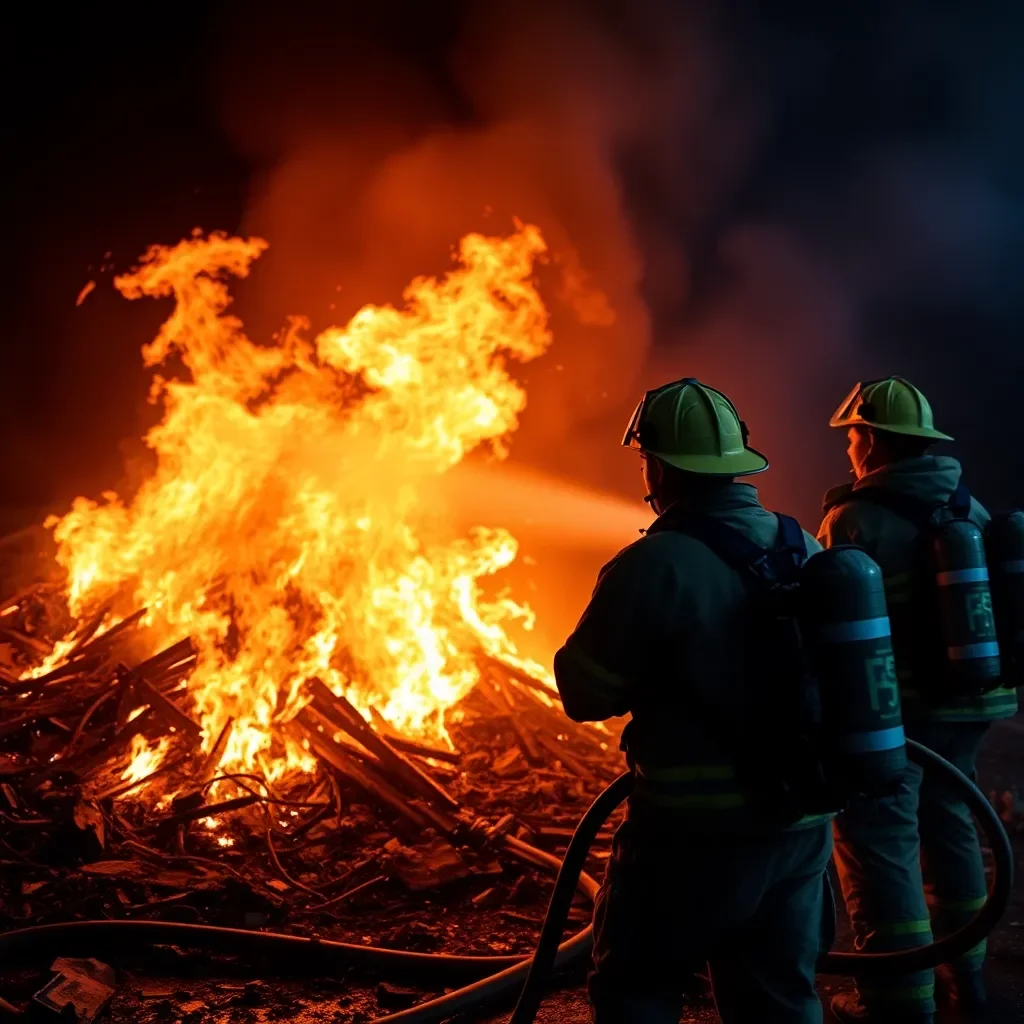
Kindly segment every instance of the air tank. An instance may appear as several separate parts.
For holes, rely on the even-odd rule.
[[[981,530],[968,519],[954,519],[937,525],[932,536],[935,581],[943,652],[942,673],[944,678],[938,681],[949,693],[982,694],[999,685],[1001,671],[998,642],[984,541]]]
[[[808,651],[821,686],[822,726],[830,753],[830,771],[848,790],[872,795],[892,791],[907,765],[901,706],[881,569],[862,549],[845,544],[815,554],[804,564],[800,586],[803,620]]]
[[[1002,684],[1011,687],[1024,686],[1024,511],[1017,510],[993,518],[985,532],[985,543],[993,606],[1002,667]]]

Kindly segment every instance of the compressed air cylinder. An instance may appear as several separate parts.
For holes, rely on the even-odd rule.
[[[945,656],[941,683],[949,693],[982,694],[998,686],[1001,673],[1000,656],[984,541],[981,530],[969,520],[955,519],[936,525],[932,538],[934,567],[941,641]]]
[[[1002,670],[1002,684],[1011,687],[1024,686],[1024,511],[1017,510],[993,518],[985,532],[986,553]]]
[[[829,767],[847,790],[869,794],[889,792],[907,766],[901,707],[881,568],[862,550],[854,546],[837,546],[813,555],[804,565],[800,584],[802,615],[810,657],[820,683],[822,703],[822,725],[833,759]]]

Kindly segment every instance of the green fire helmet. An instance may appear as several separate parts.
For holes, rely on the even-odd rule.
[[[635,409],[622,442],[623,446],[641,451],[685,472],[713,476],[748,476],[768,469],[768,458],[747,446],[748,431],[731,401],[722,393],[701,383],[694,378],[684,378],[647,392]]]
[[[931,406],[924,394],[907,380],[897,375],[888,378],[858,383],[830,418],[829,427],[840,428],[863,426],[886,432],[941,441],[954,439],[935,428]]]

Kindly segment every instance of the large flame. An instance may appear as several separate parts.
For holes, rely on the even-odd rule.
[[[504,628],[511,620],[530,627],[530,611],[503,594],[486,599],[479,583],[516,558],[516,540],[504,529],[480,529],[453,539],[438,503],[436,480],[477,446],[487,445],[501,458],[527,398],[506,364],[540,356],[550,343],[547,312],[532,279],[534,263],[546,249],[538,228],[519,225],[510,237],[465,236],[458,249],[457,266],[442,279],[418,278],[404,292],[404,306],[365,306],[343,327],[331,327],[311,341],[300,318],[269,345],[254,344],[231,314],[227,278],[245,277],[267,243],[216,234],[149,249],[137,270],[115,280],[125,297],[173,297],[175,309],[143,353],[146,365],[159,368],[152,395],[164,403],[163,420],[145,439],[158,458],[155,472],[129,502],[107,492],[102,503],[79,497],[68,514],[54,524],[72,612],[83,617],[116,593],[147,609],[160,638],[192,637],[199,656],[188,686],[209,748],[231,717],[231,739],[221,764],[246,769],[259,765],[273,776],[310,765],[308,754],[273,729],[301,706],[303,681],[316,674],[363,709],[373,705],[398,729],[444,736],[443,713],[478,681],[481,650],[546,680],[544,667],[521,658]]]

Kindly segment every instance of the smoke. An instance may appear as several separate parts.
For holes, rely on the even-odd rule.
[[[696,373],[734,394],[757,442],[774,463],[763,484],[767,499],[812,521],[820,492],[844,474],[842,443],[822,426],[855,379],[902,371],[923,386],[964,458],[972,488],[995,505],[1024,500],[1015,418],[1024,312],[1016,277],[1022,254],[1024,9],[951,0],[825,4],[796,0],[564,0],[323,3],[218,0],[169,22],[159,13],[90,9],[56,31],[43,7],[13,27],[21,90],[9,103],[15,178],[9,192],[5,318],[12,356],[0,416],[11,442],[4,449],[5,529],[34,519],[41,507],[115,482],[118,438],[140,436],[152,421],[138,350],[156,328],[162,312],[123,302],[110,286],[110,270],[125,271],[151,242],[173,242],[199,226],[260,231],[273,243],[238,304],[257,338],[279,327],[287,313],[308,313],[320,327],[367,301],[394,299],[411,275],[447,269],[450,245],[469,228],[505,231],[513,214],[540,222],[559,257],[544,286],[554,308],[557,341],[548,359],[528,367],[530,405],[512,458],[587,482],[635,494],[635,461],[614,449],[638,392],[677,373]],[[74,302],[88,279],[98,286],[80,308]]]
[[[644,389],[679,375],[697,375],[731,394],[774,468],[764,479],[765,499],[814,523],[818,497],[844,474],[843,443],[824,427],[829,413],[854,380],[900,371],[921,383],[960,444],[978,494],[1007,501],[1022,471],[1020,456],[995,456],[998,427],[983,423],[987,395],[1009,399],[1019,372],[1020,345],[1009,346],[1024,318],[1012,277],[1024,234],[1015,169],[1022,155],[1010,128],[1024,84],[1016,62],[1022,19],[960,3],[861,4],[851,11],[793,2],[775,4],[562,1],[543,3],[439,5],[427,20],[387,1],[325,23],[322,6],[250,4],[244,23],[226,18],[213,68],[224,126],[258,169],[251,183],[244,228],[271,239],[272,248],[243,309],[265,326],[296,310],[339,322],[366,301],[393,301],[412,275],[445,269],[451,243],[466,230],[505,231],[515,216],[540,224],[555,254],[547,294],[553,305],[556,346],[526,374],[530,403],[512,451],[519,462],[624,493],[635,488],[635,463],[614,449],[632,404]]]
[[[964,2],[910,3],[864,4],[841,11],[812,10],[803,4],[783,4],[770,16],[750,18],[738,35],[770,57],[750,72],[773,97],[772,127],[731,209],[723,214],[727,235],[749,221],[780,226],[807,263],[837,283],[847,308],[848,342],[837,363],[849,381],[900,372],[919,383],[930,397],[939,421],[956,436],[969,483],[982,499],[999,506],[1024,499],[1020,485],[1024,460],[1007,442],[1021,367],[1020,333],[1024,325],[1024,307],[1015,281],[1024,239],[1018,111],[1024,79],[1017,56],[1024,32],[1022,12],[999,4],[982,9]]]
[[[643,292],[647,264],[626,199],[619,161],[624,150],[674,124],[683,135],[701,111],[693,98],[707,69],[687,54],[689,39],[676,31],[659,37],[665,14],[654,6],[627,20],[628,37],[614,31],[626,8],[612,5],[605,16],[586,12],[585,5],[530,3],[511,5],[472,5],[457,18],[432,68],[421,45],[408,47],[367,21],[334,36],[321,19],[255,5],[241,34],[227,30],[217,81],[227,126],[238,145],[263,163],[252,184],[244,227],[271,240],[272,248],[258,272],[258,293],[246,298],[245,315],[268,325],[297,310],[340,322],[366,301],[394,301],[411,276],[445,269],[452,242],[469,229],[505,233],[517,217],[540,226],[552,250],[547,289],[558,344],[526,374],[530,405],[514,444],[514,458],[592,482],[614,482],[630,459],[608,473],[610,442],[605,430],[634,400],[653,339],[649,304]],[[687,268],[680,265],[675,288],[686,288]]]

